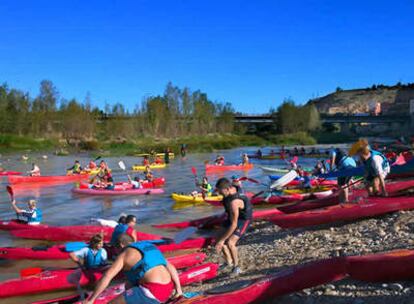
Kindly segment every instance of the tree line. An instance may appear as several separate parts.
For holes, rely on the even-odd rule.
[[[163,95],[148,96],[130,113],[121,102],[113,105],[106,105],[104,109],[92,106],[89,93],[83,101],[62,98],[55,86],[50,80],[43,80],[40,84],[39,94],[33,98],[27,93],[17,89],[11,88],[6,84],[0,85],[0,133],[5,134],[28,135],[35,137],[56,137],[71,140],[115,139],[119,138],[132,139],[144,136],[163,137],[173,137],[197,135],[203,135],[211,133],[232,133],[234,126],[234,109],[230,102],[223,103],[211,101],[207,94],[199,90],[193,92],[188,88],[180,88],[168,82]]]

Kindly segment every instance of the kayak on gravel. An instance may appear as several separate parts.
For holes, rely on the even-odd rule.
[[[78,174],[74,175],[51,176],[22,176],[14,175],[8,176],[8,180],[10,184],[22,184],[39,183],[46,184],[65,183],[78,182],[82,180],[85,180],[89,178],[89,174]]]
[[[332,206],[327,208],[301,212],[290,214],[281,214],[269,216],[267,220],[283,228],[294,228],[312,226],[332,223],[344,221],[350,221],[369,217],[373,217],[397,211],[414,209],[414,197],[406,196],[404,197],[371,197],[357,203]]]
[[[0,259],[17,260],[64,260],[69,259],[69,252],[86,247],[86,243],[74,242],[76,243],[68,243],[64,245],[37,246],[31,247],[0,247]],[[178,244],[168,240],[158,245],[155,239],[157,248],[162,252],[172,252],[180,250],[195,249],[200,249],[210,245],[215,241],[211,238],[206,238],[203,237],[199,238],[186,240]],[[111,252],[111,245],[105,245],[105,247],[110,254]]]
[[[161,169],[166,168],[167,165],[164,163],[160,164],[151,164],[149,165],[150,169]],[[145,170],[147,166],[141,165],[134,165],[133,167],[132,165],[132,170],[135,171],[143,171]]]
[[[40,273],[17,279],[13,279],[2,282],[0,282],[0,298],[4,298],[9,297],[48,292],[60,290],[71,289],[77,288],[77,285],[84,286],[96,283],[103,275],[107,268],[84,270],[79,269],[81,268],[69,269],[61,269],[40,271]],[[214,278],[217,274],[218,265],[213,263],[207,263],[198,266],[194,266],[179,274],[180,280],[182,285],[185,285],[207,279]],[[177,263],[177,264],[181,263],[182,259],[175,261],[173,257],[166,259],[173,264]],[[200,263],[196,259],[195,264]]]
[[[206,172],[212,172],[229,171],[233,171],[241,170],[246,171],[250,170],[254,168],[254,166],[253,164],[241,165],[221,165],[205,164],[205,168]]]
[[[197,282],[201,282],[212,279],[217,277],[218,273],[218,264],[211,263],[208,263],[193,267],[179,273],[180,282],[182,286],[186,286]],[[108,303],[113,300],[120,295],[125,292],[125,284],[117,284],[110,287],[100,294],[100,296],[95,300],[94,304],[101,304]],[[59,298],[50,300],[40,301],[31,304],[60,304],[77,303],[81,304],[81,296],[78,294],[70,296],[66,296]]]

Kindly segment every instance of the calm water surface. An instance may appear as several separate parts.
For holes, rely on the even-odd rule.
[[[181,209],[173,209],[174,202],[170,197],[171,192],[180,192],[187,193],[195,190],[194,178],[190,167],[195,166],[200,178],[204,173],[204,164],[206,160],[213,161],[217,153],[201,153],[199,154],[189,154],[185,160],[178,156],[171,160],[170,164],[166,169],[154,170],[156,176],[164,176],[166,179],[165,194],[159,195],[122,196],[116,197],[83,196],[71,193],[72,184],[68,184],[50,187],[36,187],[30,186],[16,189],[16,200],[24,202],[31,198],[36,198],[43,213],[43,222],[50,225],[75,225],[90,224],[91,218],[117,219],[121,213],[137,215],[139,230],[157,233],[172,237],[175,231],[162,231],[152,228],[151,224],[173,222],[196,218],[222,212],[221,208],[213,207],[204,204]],[[75,159],[79,159],[84,166],[90,159],[88,155],[68,156],[64,157],[49,155],[45,161],[40,155],[30,155],[30,159],[26,162],[21,160],[21,154],[1,156],[1,166],[9,170],[27,172],[34,160],[40,167],[43,175],[65,175],[65,169],[70,167]],[[20,268],[44,266],[50,267],[65,266],[74,266],[68,261],[0,261],[0,280],[18,277]],[[210,182],[214,184],[218,177],[236,174],[240,176],[244,174],[268,184],[268,178],[257,165],[284,167],[285,163],[280,160],[252,160],[256,167],[247,173],[241,172],[226,172],[221,175],[209,175]],[[127,180],[126,173],[118,168],[118,161],[122,159],[128,167],[141,162],[142,158],[125,157],[119,158],[109,157],[105,159],[112,170],[115,182]],[[7,178],[3,178],[0,188],[0,219],[7,220],[15,217],[9,202],[9,198],[5,188],[7,184]],[[6,231],[0,231],[0,246],[29,246],[41,244],[46,244],[38,241],[20,240],[11,237]],[[249,147],[222,151],[218,152],[226,157],[226,164],[239,164],[242,152],[253,153],[258,149]],[[0,303],[29,303],[35,300],[52,298],[63,294],[74,293],[68,292],[0,300]],[[265,186],[245,182],[245,188],[251,191],[261,191]],[[299,163],[305,167],[314,165],[315,159],[300,159]]]

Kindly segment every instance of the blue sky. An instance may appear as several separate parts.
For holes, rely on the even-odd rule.
[[[331,92],[337,87],[348,88],[368,87],[374,83],[393,84],[399,81],[414,83],[414,2],[410,0],[402,1],[332,1],[328,0],[310,1],[214,1],[183,0],[87,1],[36,1],[0,0],[0,81],[36,95],[41,79],[51,79],[65,98],[83,99],[89,91],[94,105],[103,107],[105,103],[123,102],[130,110],[146,96],[161,94],[168,80],[181,87],[187,86],[194,90],[199,89],[207,93],[212,100],[231,102],[238,111],[249,113],[262,113],[279,104],[285,98],[291,98],[300,103]]]

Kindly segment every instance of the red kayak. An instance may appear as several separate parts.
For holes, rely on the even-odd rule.
[[[247,171],[253,169],[254,165],[253,164],[243,165],[222,165],[222,166],[206,164],[205,167],[206,172],[212,172],[231,171],[236,171],[240,170]]]
[[[45,246],[23,247],[0,247],[0,259],[17,260],[21,260],[25,259],[32,260],[64,260],[69,259],[69,252],[67,252],[64,245],[55,245],[51,246]],[[179,244],[171,243],[160,244],[156,247],[162,252],[171,252],[180,250],[193,249],[200,249],[212,244],[215,241],[211,238],[204,238],[200,237],[202,238],[191,239],[184,241]],[[106,247],[109,253],[111,252],[110,248]]]
[[[217,277],[218,264],[211,263],[207,263],[202,265],[194,267],[179,273],[180,283],[184,286],[192,284],[198,282],[209,280]],[[107,288],[97,299],[93,304],[101,304],[108,303],[117,297],[125,291],[125,287],[124,284],[117,284],[117,285]],[[65,296],[60,298],[49,300],[34,302],[31,304],[59,304],[76,303],[80,304],[83,302],[78,302],[80,299],[80,294],[75,294],[77,295]]]
[[[35,275],[6,281],[0,283],[0,298],[26,295],[68,289],[74,289],[77,285],[84,286],[95,283],[100,279],[107,268],[82,271],[82,270],[78,268],[76,269],[69,269],[47,270],[41,272]],[[218,264],[208,263],[202,265],[193,267],[180,274],[180,280],[182,285],[185,285],[206,279],[206,277],[211,278],[215,277],[217,274]],[[173,258],[172,263],[175,262]]]
[[[165,191],[161,188],[149,188],[129,189],[121,187],[116,187],[115,185],[115,189],[112,190],[108,189],[104,189],[82,188],[73,188],[72,191],[73,193],[87,195],[112,196],[123,195],[140,195],[161,194]]]
[[[158,178],[154,178],[151,182],[146,180],[141,183],[143,189],[159,188],[165,185],[165,179],[164,177],[160,177]],[[127,182],[120,182],[115,184],[114,190],[132,190],[134,189],[132,185],[133,184],[131,184]],[[89,189],[90,184],[82,182],[79,186],[80,189]]]
[[[363,218],[376,216],[401,210],[409,210],[414,208],[414,197],[407,196],[395,198],[391,197],[385,198],[365,198],[361,203],[339,205],[328,207],[324,209],[319,209],[290,214],[271,215],[268,219],[275,224],[283,228],[291,228],[304,227],[325,224],[343,221],[350,221]]]
[[[187,299],[184,298],[174,303],[185,304],[194,304],[198,303],[209,304],[218,304],[235,303],[239,304],[258,303],[264,303],[275,297],[284,295],[312,287],[340,280],[346,277],[345,262],[343,258],[331,258],[333,259],[312,262],[297,266],[290,267],[262,278],[250,280],[239,281],[232,284],[221,286]]]
[[[221,224],[225,220],[226,216],[225,214],[220,214],[193,220],[174,223],[162,224],[153,225],[154,227],[159,228],[185,228],[193,226],[193,227],[208,228]],[[263,219],[276,214],[282,214],[284,213],[276,209],[266,209],[262,210],[253,210],[253,219]]]
[[[0,174],[0,176],[6,176],[17,175],[21,175],[22,173],[23,172],[9,171],[1,171]]]
[[[105,226],[82,225],[76,226],[58,226],[36,225],[30,225],[19,223],[15,221],[8,222],[0,222],[0,229],[10,230],[11,234],[14,236],[22,238],[31,239],[53,241],[89,241],[91,237],[97,234],[104,233],[104,241],[110,241],[114,228]],[[141,240],[153,240],[162,239],[163,237],[159,235],[146,233],[137,231],[137,237]]]
[[[78,174],[77,175],[73,175],[51,176],[8,176],[8,180],[10,184],[17,184],[38,183],[46,184],[67,183],[76,182],[90,178],[88,174]]]

